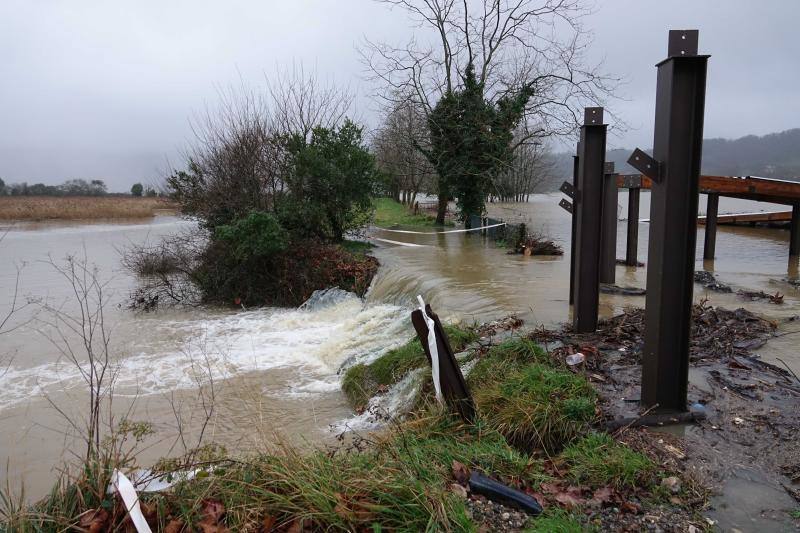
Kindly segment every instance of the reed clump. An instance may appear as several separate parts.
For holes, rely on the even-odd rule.
[[[175,206],[170,200],[163,198],[112,196],[93,197],[73,196],[54,197],[36,196],[0,196],[0,220],[11,221],[74,220],[121,219],[149,218],[164,210],[175,210]]]

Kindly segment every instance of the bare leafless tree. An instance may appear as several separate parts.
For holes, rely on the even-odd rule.
[[[529,200],[530,194],[542,192],[542,187],[551,180],[556,165],[546,142],[521,144],[515,151],[512,158],[505,170],[495,177],[491,196],[501,201],[513,201],[520,202]],[[525,135],[525,131],[518,131],[516,135]]]
[[[299,134],[308,139],[314,127],[333,129],[340,125],[352,110],[353,94],[349,89],[340,87],[333,83],[320,80],[317,71],[306,72],[302,65],[294,64],[291,69],[278,70],[275,75],[267,80],[269,101],[272,116],[273,128],[280,134]]]
[[[413,206],[420,191],[433,189],[432,184],[435,173],[434,168],[417,147],[427,144],[428,135],[424,111],[410,99],[398,103],[389,109],[374,139],[373,145],[379,167],[392,179],[392,195],[404,204]]]
[[[590,64],[585,56],[593,37],[582,23],[589,10],[584,0],[376,0],[405,12],[417,28],[409,41],[402,45],[366,40],[360,50],[369,79],[376,84],[375,96],[391,108],[408,101],[429,115],[443,95],[462,88],[467,65],[472,65],[488,102],[495,103],[505,96],[518,93],[522,87],[532,88],[533,95],[527,102],[522,121],[526,126],[523,135],[516,136],[512,149],[538,142],[547,137],[571,134],[579,123],[585,105],[601,105],[618,88],[619,80],[603,73],[601,64]]]
[[[350,110],[354,98],[349,91],[320,80],[315,72],[308,73],[299,65],[289,70],[277,71],[262,91],[243,86],[220,90],[218,107],[208,109],[192,121],[193,138],[185,151],[186,171],[174,172],[167,180],[168,188],[180,203],[185,214],[199,216],[209,227],[228,222],[252,210],[275,211],[275,201],[286,188],[284,180],[287,162],[285,141],[288,136],[299,135],[307,138],[316,126],[331,128],[339,126]]]
[[[532,138],[571,133],[579,122],[582,105],[603,103],[618,85],[619,80],[602,73],[600,65],[588,65],[585,53],[591,42],[591,33],[583,26],[583,19],[589,12],[584,0],[376,0],[406,11],[419,29],[406,45],[400,46],[367,40],[360,51],[371,79],[380,82],[376,96],[388,102],[411,99],[429,113],[443,94],[460,87],[467,64],[473,64],[479,81],[485,85],[485,97],[493,102],[525,85],[534,87],[534,96],[527,104],[526,117],[534,120],[538,127],[528,129],[527,136],[517,139],[522,144]]]

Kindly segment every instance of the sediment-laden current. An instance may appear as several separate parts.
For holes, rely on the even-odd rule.
[[[57,474],[53,469],[69,458],[75,443],[63,414],[79,419],[88,399],[81,371],[64,354],[64,340],[53,327],[53,318],[43,305],[69,313],[77,310],[69,283],[54,269],[70,254],[97,266],[97,276],[104,284],[105,321],[111,336],[110,351],[116,371],[114,409],[118,415],[153,422],[157,441],[141,454],[142,462],[182,451],[205,425],[205,439],[223,443],[231,449],[256,450],[282,440],[298,445],[328,444],[344,425],[359,423],[339,389],[341,366],[375,357],[404,342],[413,334],[408,315],[419,293],[447,320],[484,321],[515,312],[530,325],[541,323],[551,325],[568,320],[569,217],[557,207],[558,195],[536,195],[526,204],[489,204],[490,215],[514,222],[522,221],[560,243],[567,253],[558,257],[518,257],[476,235],[457,233],[436,235],[374,231],[373,236],[422,246],[406,247],[379,241],[375,253],[382,265],[365,300],[337,290],[321,293],[299,309],[166,309],[151,313],[133,313],[125,305],[136,281],[120,267],[120,249],[129,244],[155,240],[192,224],[173,217],[158,217],[149,223],[129,222],[110,224],[22,224],[11,227],[0,245],[0,318],[9,310],[16,287],[18,305],[30,302],[6,325],[17,329],[0,336],[0,479],[9,476],[13,487],[24,481],[29,497],[35,498],[50,488]],[[797,265],[788,262],[788,232],[776,229],[719,227],[716,260],[712,266],[698,261],[698,269],[712,269],[719,280],[735,288],[732,294],[719,294],[696,286],[696,299],[709,298],[714,305],[741,307],[778,319],[800,314],[798,291],[786,278],[797,278]],[[800,361],[789,336],[771,340],[761,353],[766,360],[781,357],[800,372]],[[627,305],[644,306],[644,297],[602,294],[601,313],[607,316]],[[745,301],[735,294],[738,288],[785,294],[784,305]],[[781,207],[723,198],[719,212],[777,210]],[[617,284],[645,287],[645,268],[617,268]],[[646,261],[648,225],[640,225],[639,260]],[[625,224],[619,223],[618,254],[624,254]],[[642,212],[646,217],[648,195],[643,193]],[[623,215],[625,195],[619,195]]]

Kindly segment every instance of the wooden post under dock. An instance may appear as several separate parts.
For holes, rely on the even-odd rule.
[[[717,193],[709,193],[707,196],[707,204],[705,224],[704,253],[704,260],[708,260],[713,261],[715,256],[715,250],[717,227],[719,196]]]

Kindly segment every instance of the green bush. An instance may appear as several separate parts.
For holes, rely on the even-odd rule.
[[[255,258],[266,258],[285,250],[289,244],[289,235],[272,214],[258,211],[253,211],[243,218],[236,220],[232,224],[218,226],[214,233],[214,238],[224,242],[228,245],[234,257],[239,261],[248,261]]]

